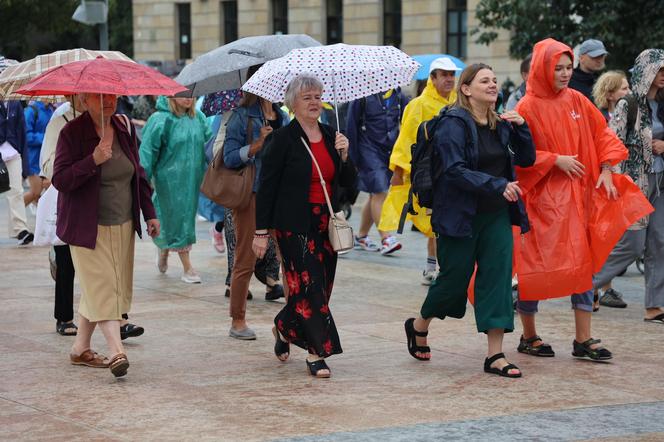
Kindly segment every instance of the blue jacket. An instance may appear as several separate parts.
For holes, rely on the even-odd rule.
[[[249,107],[245,107],[241,106],[234,109],[232,114],[227,123],[226,132],[223,148],[223,157],[225,166],[229,168],[236,169],[243,167],[253,162],[256,164],[256,170],[253,191],[257,192],[261,167],[261,151],[258,152],[254,158],[249,158],[248,155],[250,146],[247,142],[247,134],[248,118],[252,118],[252,130],[253,134],[252,141],[257,140],[260,136],[260,130],[263,125],[263,113],[258,102]],[[285,112],[273,105],[274,110],[280,114],[282,127],[289,123],[289,119]]]
[[[39,101],[35,101],[30,103],[24,110],[26,134],[27,138],[27,142],[29,149],[37,150],[41,149],[42,144],[47,124],[49,122],[54,110],[53,106]],[[36,110],[36,117],[35,114],[35,108]]]
[[[22,165],[23,177],[27,176],[28,170],[28,160],[25,123],[23,111],[22,107],[19,101],[8,101],[4,102],[0,102],[0,145],[6,141],[22,156]]]
[[[529,129],[525,123],[521,127],[499,120],[496,128],[501,143],[505,148],[505,155],[509,157],[510,166],[506,177],[494,177],[477,170],[479,157],[477,132],[476,125],[469,112],[461,108],[453,106],[441,110],[448,116],[439,123],[434,136],[434,144],[438,158],[442,159],[442,172],[434,184],[435,188],[433,209],[431,219],[433,230],[439,234],[454,237],[469,237],[472,232],[472,222],[476,212],[478,194],[502,196],[508,182],[515,181],[514,166],[527,167],[534,165],[536,153]],[[508,205],[512,225],[520,226],[522,234],[530,229],[524,205],[521,200]]]

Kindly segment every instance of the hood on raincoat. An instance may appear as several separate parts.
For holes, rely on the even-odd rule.
[[[161,111],[170,112],[169,104],[168,99],[166,96],[159,96],[156,102],[156,106],[155,106],[157,111]]]
[[[554,96],[560,92],[555,90],[554,85],[554,75],[555,67],[558,62],[561,55],[565,54],[569,55],[572,61],[574,60],[573,50],[568,46],[551,38],[548,38],[535,44],[526,89],[526,94],[532,94],[538,97],[545,98]]]
[[[664,50],[660,49],[646,49],[639,54],[636,59],[631,78],[631,88],[634,95],[640,99],[644,98],[647,94],[659,70],[664,67]]]

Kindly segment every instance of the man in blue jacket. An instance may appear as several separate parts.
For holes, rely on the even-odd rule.
[[[392,173],[389,167],[390,157],[395,142],[399,134],[401,118],[408,101],[399,89],[392,89],[384,93],[379,93],[352,102],[349,107],[346,125],[346,134],[349,140],[349,153],[358,170],[358,190],[369,193],[369,197],[362,210],[359,232],[355,239],[355,249],[375,252],[379,251],[385,256],[400,249],[401,245],[395,237],[384,231],[378,230],[381,237],[381,246],[376,244],[367,236],[372,225],[378,226],[381,216],[382,207],[389,189]]]
[[[8,201],[9,211],[9,236],[18,238],[20,245],[27,245],[35,238],[28,228],[24,202],[22,181],[28,172],[28,157],[24,117],[22,106],[18,101],[12,101],[4,102],[0,101],[0,152],[9,172],[11,189],[5,193]]]
[[[41,169],[39,159],[45,131],[54,110],[53,104],[36,101],[31,101],[24,111],[27,148],[26,154],[28,167],[27,176],[30,189],[24,196],[24,202],[25,206],[38,201],[42,191],[42,182],[39,174]]]

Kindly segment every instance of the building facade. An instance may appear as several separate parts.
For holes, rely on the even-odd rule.
[[[509,32],[501,30],[497,39],[489,46],[476,44],[469,32],[478,25],[474,11],[479,0],[189,0],[133,0],[134,57],[138,60],[172,61],[178,59],[190,59],[238,38],[255,35],[286,33],[305,33],[325,44],[339,43],[381,45],[394,45],[410,55],[436,53],[447,53],[458,57],[469,63],[481,61],[493,66],[500,83],[508,79],[519,84],[519,60],[513,60],[508,57]]]

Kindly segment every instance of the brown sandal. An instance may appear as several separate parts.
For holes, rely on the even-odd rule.
[[[88,349],[79,355],[70,354],[70,361],[72,365],[79,365],[91,367],[96,368],[105,368],[109,367],[109,363],[106,357],[95,352],[90,349]]]
[[[112,373],[116,377],[121,377],[126,375],[129,364],[126,354],[120,353],[113,357],[108,365]]]

